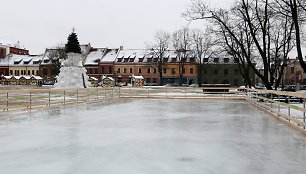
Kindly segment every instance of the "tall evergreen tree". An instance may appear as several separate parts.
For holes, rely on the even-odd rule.
[[[65,49],[66,53],[71,53],[69,52],[76,53],[81,53],[81,50],[77,36],[77,35],[74,31],[69,35],[67,44],[65,45]]]

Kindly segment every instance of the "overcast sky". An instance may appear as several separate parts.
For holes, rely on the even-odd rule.
[[[59,44],[65,44],[68,36],[71,32],[74,26],[81,45],[90,42],[93,47],[105,47],[116,48],[122,45],[126,48],[134,48],[138,49],[145,48],[145,43],[151,42],[156,31],[161,30],[172,32],[188,24],[181,15],[192,0],[0,0],[1,4],[1,15],[0,39],[17,42],[18,41],[28,49],[29,49],[31,54],[39,54],[44,52],[45,48],[49,47],[53,47]],[[214,6],[228,6],[234,0],[203,0]],[[202,22],[191,23],[191,27],[196,28],[206,27]]]

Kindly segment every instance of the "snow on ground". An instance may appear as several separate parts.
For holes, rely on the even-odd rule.
[[[28,173],[35,174],[85,173],[122,174],[131,173],[136,174],[165,173],[170,174],[191,173],[195,174],[212,173],[240,174],[275,173],[281,174],[294,173],[304,173],[306,168],[304,164],[306,157],[306,137],[298,132],[279,122],[264,112],[243,101],[211,100],[163,100],[135,100],[127,103],[86,105],[58,110],[48,110],[21,116],[32,119],[11,119],[9,114],[6,120],[0,122],[0,166],[2,174]]]

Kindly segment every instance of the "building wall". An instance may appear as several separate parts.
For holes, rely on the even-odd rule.
[[[22,75],[28,75],[26,76],[35,75],[40,75],[39,70],[39,66],[17,66],[19,67],[15,66],[11,66],[10,68],[9,66],[9,75],[19,76]]]
[[[202,84],[229,84],[232,86],[240,86],[244,85],[244,80],[239,70],[239,65],[237,64],[206,64],[204,65],[203,76],[203,80]],[[253,84],[254,86],[255,76],[254,72],[250,72],[250,78],[252,82],[252,86]]]
[[[284,79],[282,83],[282,85],[297,85],[295,84],[299,83],[303,85],[306,85],[306,74],[303,70],[298,60],[296,59],[292,60],[289,60],[289,62],[285,70],[284,75]]]
[[[14,54],[25,55],[29,55],[29,50],[21,49],[20,48],[10,47],[9,50],[10,48],[10,53]]]

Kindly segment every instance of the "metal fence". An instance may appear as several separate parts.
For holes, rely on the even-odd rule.
[[[131,99],[136,98],[152,98],[175,99],[210,99],[208,98],[221,99],[227,98],[234,99],[243,99],[244,96],[234,88],[227,90],[218,89],[219,92],[208,92],[205,90],[209,88],[191,88],[185,87],[181,88],[167,87],[144,87],[140,88],[126,87],[106,88],[96,87],[98,88],[76,89],[42,89],[8,90],[0,90],[0,111],[9,111],[21,109],[30,109],[66,105],[71,105],[75,104],[86,103],[99,102],[105,100],[112,100],[121,98],[127,98]]]
[[[271,112],[278,119],[287,123],[292,126],[301,130],[305,133],[306,121],[306,93],[298,92],[289,92],[269,90],[246,89],[246,99],[250,102],[262,108]]]

